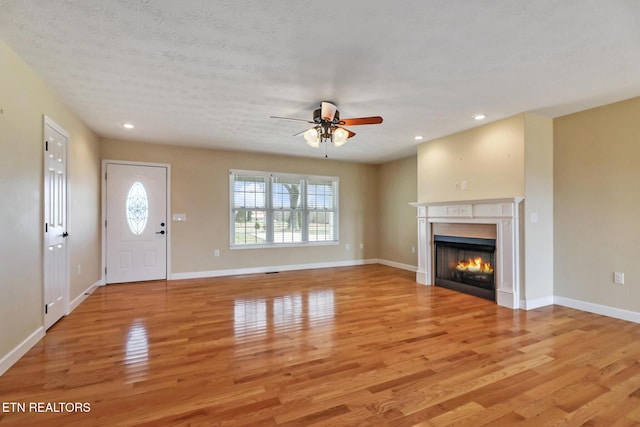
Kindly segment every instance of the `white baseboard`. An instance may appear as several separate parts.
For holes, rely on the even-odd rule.
[[[390,266],[396,268],[405,270],[413,272],[417,272],[417,266],[410,265],[381,259],[378,259],[378,263],[384,265]]]
[[[551,296],[529,300],[520,300],[520,309],[531,310],[551,305],[559,305],[583,311],[597,314],[615,318],[636,323],[640,323],[640,313],[608,306],[557,296]]]
[[[421,271],[417,270],[416,273],[416,282],[423,285],[429,286],[433,285],[427,277],[427,273],[425,271]]]
[[[554,303],[555,299],[552,295],[547,297],[545,297],[529,300],[520,300],[520,308],[526,310],[531,310],[555,304]]]
[[[23,356],[41,339],[45,336],[45,330],[43,326],[41,326],[28,337],[6,355],[0,359],[0,376],[2,375]]]
[[[217,270],[193,272],[179,273],[172,273],[169,280],[176,280],[226,276],[252,274],[266,273],[282,271],[288,271],[312,269],[338,267],[353,266],[378,263],[378,259],[366,259],[362,260],[354,260],[334,262],[313,263],[288,265],[272,266],[256,267],[232,269]]]
[[[636,312],[587,302],[563,297],[555,296],[554,301],[555,304],[588,312],[602,315],[636,323],[640,323],[640,312]]]
[[[90,295],[100,286],[103,286],[104,284],[102,280],[97,280],[94,284],[90,285],[87,289],[78,296],[70,303],[69,308],[67,315],[71,313],[76,308]]]

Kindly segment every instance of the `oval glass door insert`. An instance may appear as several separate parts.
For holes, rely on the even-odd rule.
[[[126,203],[126,214],[128,226],[133,234],[140,235],[144,230],[146,226],[148,218],[148,199],[146,191],[142,183],[136,180],[131,186],[128,193]]]

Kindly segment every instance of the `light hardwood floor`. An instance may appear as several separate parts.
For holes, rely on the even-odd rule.
[[[413,273],[379,265],[195,280],[111,285],[99,289],[78,308],[51,329],[43,340],[0,378],[0,402],[89,402],[89,413],[0,412],[0,423],[46,426],[121,425],[238,425],[261,426],[285,425],[364,426],[596,425],[609,426],[640,425],[640,325],[556,306],[529,311],[513,311],[478,298],[415,283]]]

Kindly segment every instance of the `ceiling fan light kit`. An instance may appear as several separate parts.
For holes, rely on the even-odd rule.
[[[338,127],[333,133],[333,142],[336,147],[342,146],[346,143],[349,136],[349,135],[348,131],[342,128]]]
[[[355,133],[343,127],[345,125],[349,126],[382,123],[383,119],[379,116],[346,119],[340,120],[339,112],[334,104],[327,102],[322,102],[319,109],[314,110],[313,121],[307,120],[273,116],[271,118],[301,121],[314,124],[313,127],[301,133],[309,147],[318,148],[322,142],[332,142],[334,146],[339,147],[345,144],[349,138],[355,136]]]
[[[320,140],[318,130],[315,128],[311,128],[309,129],[303,133],[304,138],[306,141],[307,145],[311,146],[313,148],[318,148],[320,143]]]

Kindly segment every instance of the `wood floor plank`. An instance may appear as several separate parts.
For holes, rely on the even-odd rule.
[[[590,425],[617,426],[640,425],[640,325],[554,305],[528,311],[507,309],[485,300],[444,289],[417,285],[414,273],[379,265],[201,279],[123,284],[102,287],[59,323],[0,379],[0,425],[95,426],[169,425],[272,426],[411,426]],[[40,403],[80,402],[90,406],[90,412],[20,410],[10,405]]]

